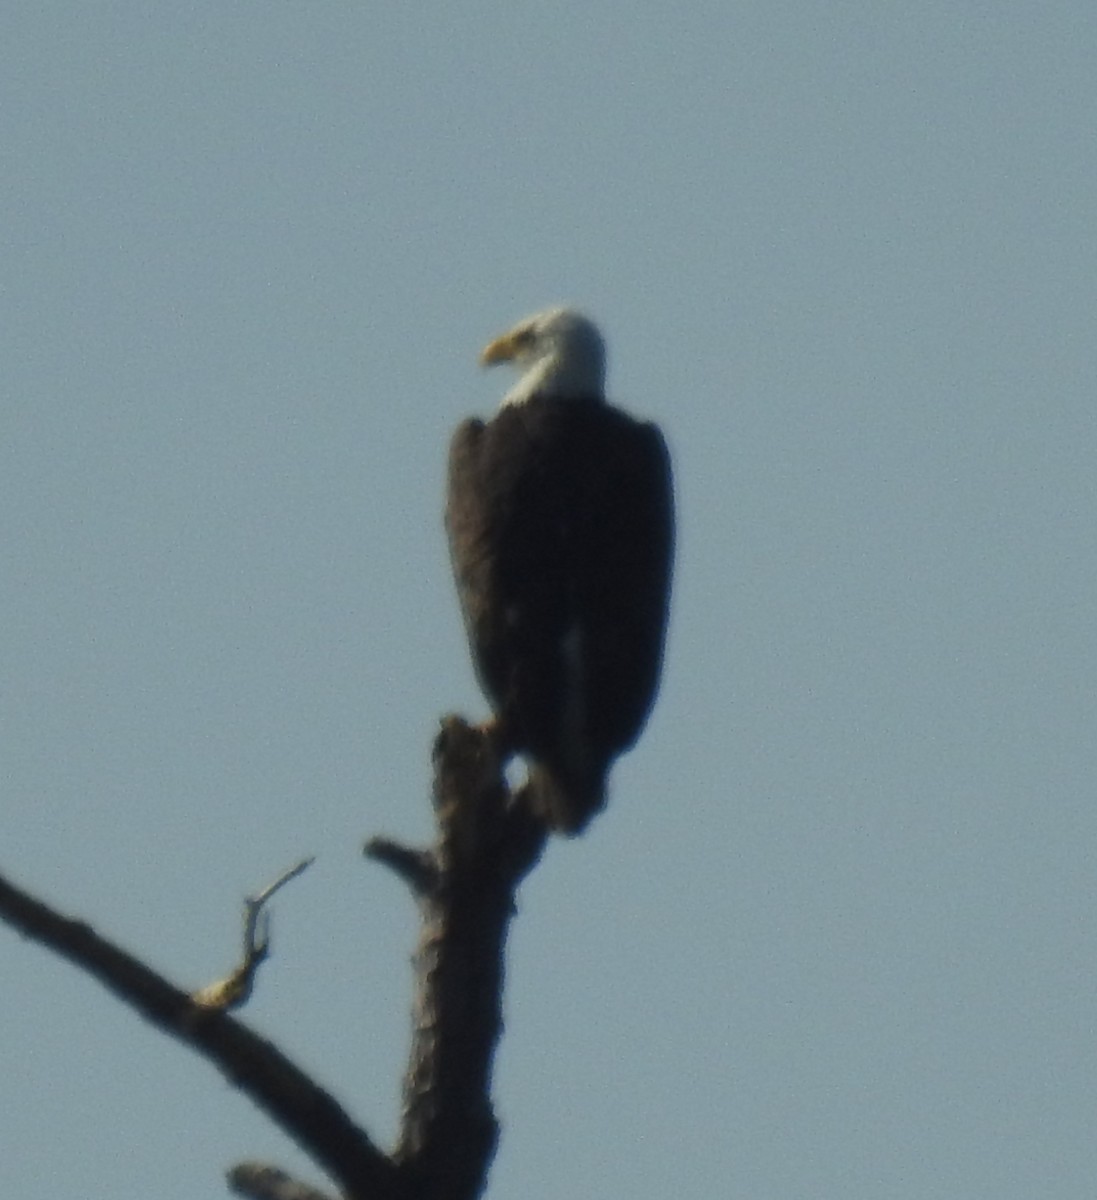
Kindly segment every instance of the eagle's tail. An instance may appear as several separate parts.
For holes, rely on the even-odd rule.
[[[534,805],[549,829],[567,836],[579,835],[605,804],[605,770],[601,767],[578,774],[561,770],[557,764],[530,763],[529,780]]]

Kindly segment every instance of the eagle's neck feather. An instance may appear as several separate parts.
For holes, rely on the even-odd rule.
[[[581,362],[568,362],[552,357],[533,365],[503,397],[502,406],[521,405],[537,394],[565,400],[578,399],[603,399],[603,385],[600,373],[592,373],[588,364]]]

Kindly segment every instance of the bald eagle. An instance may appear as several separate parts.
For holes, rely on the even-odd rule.
[[[658,428],[627,415],[604,398],[605,349],[593,322],[569,308],[553,308],[525,319],[484,348],[481,364],[512,362],[524,371],[492,420],[467,419],[457,429],[450,445],[445,523],[460,603],[478,679],[497,719],[497,730],[507,753],[522,754],[528,763],[533,801],[549,828],[577,835],[604,805],[607,774],[613,759],[634,744],[647,718],[658,686],[668,607],[673,538],[673,499],[669,454]]]

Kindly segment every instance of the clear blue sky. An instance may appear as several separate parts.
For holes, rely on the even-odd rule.
[[[509,380],[475,366],[481,344],[526,312],[565,299],[587,308],[608,335],[612,394],[665,427],[677,468],[682,529],[665,688],[645,738],[615,772],[610,808],[581,843],[558,843],[521,893],[496,1086],[504,1130],[489,1197],[802,1200],[1077,1200],[1094,1192],[1097,1110],[1097,738],[1097,337],[1097,11],[1090,2],[535,4],[40,3],[0,17],[0,783],[0,867],[190,986],[210,981],[234,961],[241,899],[307,852],[321,857],[274,905],[274,954],[245,1017],[311,1069],[384,1141],[394,1132],[407,1029],[414,909],[396,880],[357,857],[367,835],[427,836],[428,745],[443,711],[482,715],[453,599],[439,514],[446,439],[459,417],[492,409]],[[160,1037],[69,967],[0,929],[0,1193],[23,1200],[214,1197],[231,1162],[264,1157],[318,1179],[294,1148],[203,1062]]]

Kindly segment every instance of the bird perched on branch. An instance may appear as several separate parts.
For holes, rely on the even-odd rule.
[[[548,826],[564,834],[578,834],[604,805],[607,774],[614,758],[634,744],[647,718],[658,686],[666,627],[673,546],[673,491],[668,451],[658,427],[630,416],[604,399],[605,348],[595,324],[570,308],[552,308],[529,317],[484,348],[482,364],[512,363],[523,372],[491,420],[468,419],[457,428],[450,445],[446,523],[458,594],[478,678],[496,716],[503,747],[527,759],[534,802]]]

